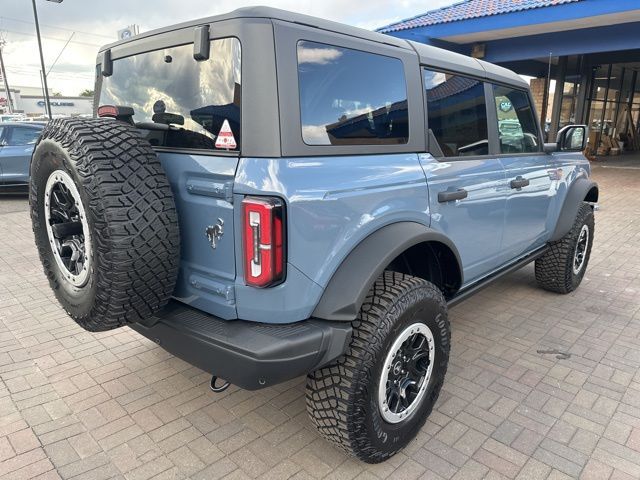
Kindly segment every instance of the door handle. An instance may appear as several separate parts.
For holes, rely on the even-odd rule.
[[[529,179],[527,179],[521,176],[517,176],[515,179],[511,180],[510,185],[511,189],[520,189],[529,185],[530,183]]]
[[[459,189],[442,191],[438,193],[438,203],[445,203],[450,201],[461,200],[468,197],[468,191],[464,189],[460,188]]]

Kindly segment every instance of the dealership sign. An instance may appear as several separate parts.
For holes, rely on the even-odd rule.
[[[52,101],[50,102],[51,106],[67,107],[71,107],[74,106],[74,102],[66,101]],[[37,102],[37,106],[44,107],[46,103],[42,100],[41,100]]]
[[[500,102],[500,110],[505,113],[511,111],[513,108],[511,101],[506,100]]]

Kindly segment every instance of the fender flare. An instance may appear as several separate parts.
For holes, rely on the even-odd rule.
[[[570,186],[559,214],[555,228],[550,240],[552,242],[561,239],[571,228],[576,218],[580,207],[585,200],[591,202],[597,202],[598,198],[598,187],[597,183],[587,178],[579,178]]]
[[[374,232],[359,243],[346,257],[330,279],[319,302],[313,312],[312,317],[321,319],[341,321],[351,321],[355,319],[368,292],[376,280],[388,265],[397,257],[410,247],[425,242],[438,242],[444,244],[454,253],[460,275],[460,284],[462,284],[462,264],[458,250],[450,239],[441,233],[416,222],[400,222],[385,226]]]

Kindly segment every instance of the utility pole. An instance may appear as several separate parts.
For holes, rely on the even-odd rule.
[[[7,105],[10,113],[14,113],[14,108],[10,90],[9,87],[3,57],[3,48],[6,42],[4,39],[0,39],[0,72],[2,76],[7,97]]]
[[[52,119],[51,107],[50,102],[48,87],[47,83],[46,70],[44,62],[42,46],[41,39],[40,30],[36,5],[36,0],[32,0],[35,22],[39,51],[42,72],[44,95],[44,99],[47,112],[50,120]]]

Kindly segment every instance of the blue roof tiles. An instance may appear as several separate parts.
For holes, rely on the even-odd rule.
[[[445,23],[516,12],[526,10],[548,7],[577,2],[583,0],[464,0],[455,4],[425,13],[378,29],[377,31],[385,33]]]

